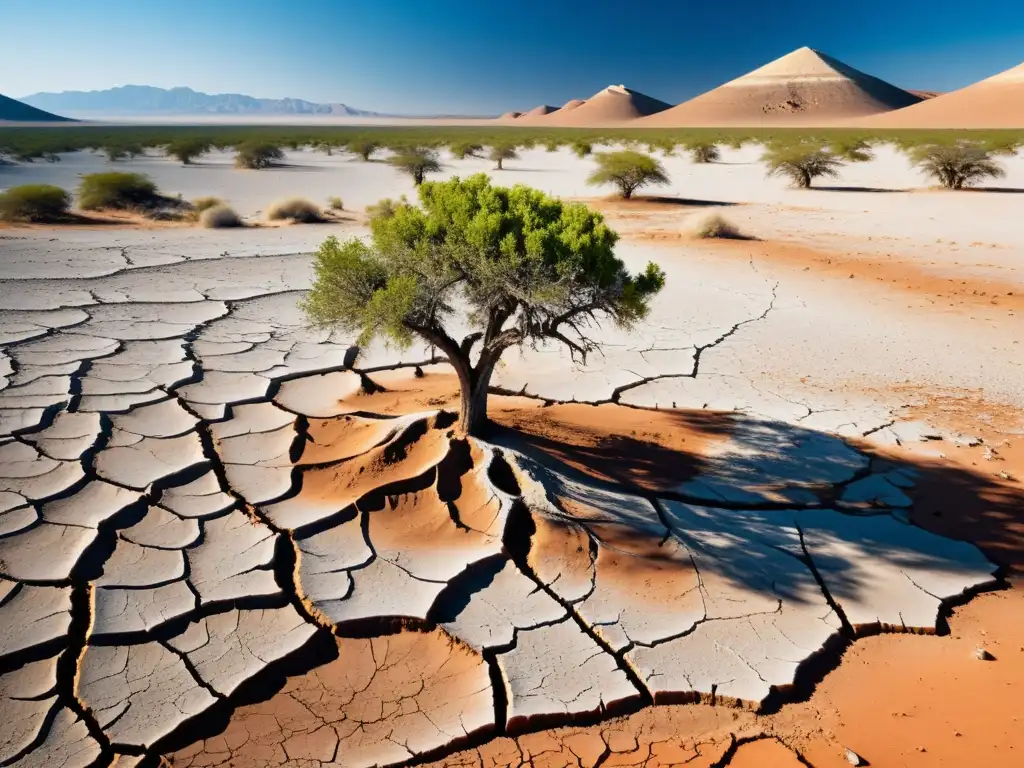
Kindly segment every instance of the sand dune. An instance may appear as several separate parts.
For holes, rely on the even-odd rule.
[[[638,124],[646,126],[750,125],[773,124],[804,124],[858,117],[906,107],[919,102],[919,97],[846,65],[823,53],[804,47],[678,106],[643,120]]]
[[[671,105],[620,85],[613,85],[607,87],[584,102],[573,105],[571,101],[562,109],[552,114],[549,119],[550,125],[577,126],[600,126],[630,121],[666,110]]]
[[[1024,128],[1024,62],[1010,69],[962,89],[944,94],[898,111],[873,117],[861,123],[866,126],[885,128],[957,128],[970,129],[1001,128]]]

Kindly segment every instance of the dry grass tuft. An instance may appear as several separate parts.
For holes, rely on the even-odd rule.
[[[324,221],[322,213],[318,206],[308,200],[301,198],[290,198],[285,200],[278,201],[269,206],[266,212],[266,218],[271,221],[283,221],[287,220],[297,223],[316,223]]]
[[[201,227],[214,229],[219,228],[233,228],[245,226],[243,220],[233,209],[222,203],[201,209],[198,220]]]
[[[701,217],[695,222],[690,232],[693,237],[700,239],[750,239],[742,234],[736,226],[717,213],[713,213]]]

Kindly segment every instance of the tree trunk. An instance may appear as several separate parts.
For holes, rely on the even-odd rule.
[[[622,197],[626,200],[630,200],[634,189],[628,186],[624,186],[622,189]]]
[[[801,171],[801,182],[800,186],[805,189],[810,188],[812,180],[810,174],[806,171]]]
[[[460,370],[460,366],[455,366],[459,375],[461,394],[461,403],[460,418],[458,426],[460,432],[466,435],[479,436],[485,431],[488,423],[487,412],[488,393],[490,381],[496,361],[492,362],[482,362],[476,369]]]
[[[503,161],[500,157],[497,160],[496,170],[503,170]]]

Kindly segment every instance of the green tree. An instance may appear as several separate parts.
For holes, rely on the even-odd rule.
[[[1005,170],[991,157],[992,151],[977,144],[966,142],[958,142],[951,145],[932,145],[914,148],[910,154],[912,163],[941,184],[945,188],[957,190],[971,186],[977,182],[987,178],[1000,178],[1005,176]]]
[[[632,150],[623,150],[609,153],[598,153],[595,157],[598,167],[587,180],[588,184],[595,186],[614,184],[619,188],[622,198],[629,200],[638,188],[652,184],[664,185],[669,183],[669,179],[661,163],[651,156]]]
[[[184,165],[189,165],[193,160],[211,150],[211,143],[205,139],[191,138],[183,138],[172,141],[164,146],[164,150],[167,156],[176,158]]]
[[[166,198],[161,197],[154,183],[146,175],[133,173],[106,172],[86,175],[82,177],[78,190],[79,207],[84,210],[112,209],[117,210],[152,209],[166,202]]]
[[[504,143],[495,143],[491,148],[489,158],[496,163],[495,170],[503,170],[503,162],[506,160],[514,160],[519,158],[517,148],[514,144]]]
[[[252,142],[244,142],[236,145],[235,167],[256,170],[267,168],[284,159],[284,155],[279,145],[267,142],[256,141]]]
[[[778,146],[769,148],[763,158],[768,166],[767,177],[779,176],[787,178],[798,188],[810,188],[813,179],[820,177],[836,178],[843,163],[839,158],[828,152],[809,145],[797,145],[795,146]]]
[[[637,276],[631,275],[613,252],[617,237],[600,215],[581,204],[566,204],[527,187],[495,188],[484,174],[425,184],[419,188],[420,206],[387,200],[375,208],[369,244],[355,238],[343,243],[332,237],[323,243],[315,257],[315,282],[302,307],[313,322],[359,334],[358,344],[366,345],[379,336],[407,347],[417,336],[446,354],[458,377],[461,391],[460,429],[466,434],[479,434],[487,425],[487,399],[492,373],[506,349],[551,339],[568,347],[573,358],[583,360],[601,345],[588,335],[593,323],[604,317],[621,327],[630,328],[647,315],[650,300],[664,285],[664,273],[653,263]],[[460,341],[452,336],[450,320],[462,314],[475,330]]]
[[[367,162],[371,160],[373,154],[382,148],[381,143],[372,139],[362,138],[355,138],[347,143],[346,147],[348,151],[359,156],[362,160]]]
[[[418,186],[423,184],[426,174],[439,172],[443,169],[438,161],[436,151],[425,148],[413,148],[391,157],[388,162],[398,170],[409,175],[413,178],[414,184]]]

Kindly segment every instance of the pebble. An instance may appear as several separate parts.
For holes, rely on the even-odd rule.
[[[989,652],[985,648],[979,647],[974,650],[974,657],[979,660],[986,661],[992,661],[995,657]]]

